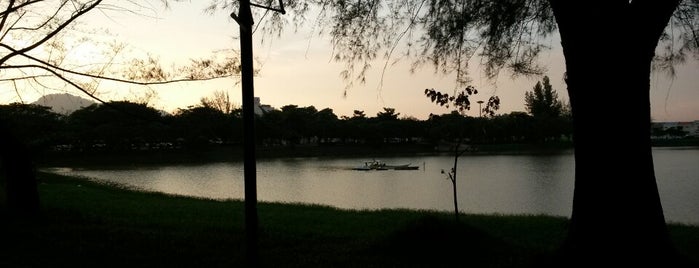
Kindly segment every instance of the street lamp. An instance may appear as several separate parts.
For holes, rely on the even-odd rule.
[[[240,30],[241,79],[243,114],[244,168],[244,196],[245,218],[246,246],[246,251],[248,266],[253,267],[259,266],[258,255],[258,224],[257,201],[256,170],[254,114],[254,94],[253,81],[254,77],[253,60],[252,31],[253,20],[251,10],[251,6],[266,9],[285,14],[285,12],[282,0],[279,0],[279,8],[274,8],[252,3],[248,0],[240,0],[238,15],[232,12],[231,17],[238,23]]]
[[[479,104],[479,117],[482,117],[482,110],[481,106],[483,102],[484,104],[484,101],[480,100],[476,102]]]

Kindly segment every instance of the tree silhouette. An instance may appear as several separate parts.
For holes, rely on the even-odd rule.
[[[197,149],[206,148],[209,144],[218,142],[221,143],[229,143],[234,135],[233,123],[229,115],[214,107],[208,106],[196,106],[185,109],[181,109],[175,114],[173,120],[174,126],[177,130],[177,133],[181,135],[179,138],[184,138],[187,147],[191,149]]]
[[[32,104],[11,103],[7,105],[0,105],[0,120],[6,123],[9,130],[24,144],[34,153],[44,150],[61,139],[61,133],[64,121],[63,120],[64,116],[58,114],[54,112],[48,107]]]
[[[82,143],[80,147],[88,147],[98,143],[103,144],[105,150],[116,152],[122,152],[144,147],[145,145],[158,142],[169,130],[164,124],[159,111],[144,104],[121,101],[116,101],[105,104],[95,104],[73,112],[68,118],[70,125],[77,130],[81,130],[76,138]]]
[[[102,59],[74,59],[70,57],[70,46],[91,41],[88,37],[74,35],[77,21],[84,16],[97,10],[104,10],[130,12],[129,8],[144,7],[134,1],[122,1],[117,4],[106,3],[101,0],[84,0],[66,1],[58,0],[24,1],[11,0],[2,3],[0,11],[0,82],[18,92],[21,85],[37,88],[73,88],[102,103],[107,103],[95,95],[102,81],[110,81],[135,85],[148,85],[212,79],[232,76],[240,72],[237,58],[225,55],[192,60],[190,65],[173,68],[169,71],[161,67],[157,57],[149,56],[144,59],[138,58],[117,62],[117,55],[125,48],[120,44],[95,43],[107,52]],[[14,189],[14,185],[36,185],[32,160],[26,149],[8,129],[5,122],[0,122],[3,141],[10,144],[0,147],[0,157],[5,174],[5,189],[8,197],[13,195],[38,197],[31,189],[26,194],[21,192],[28,187]],[[23,207],[29,215],[38,213],[38,206],[31,205]],[[15,206],[17,202],[8,202],[8,206]],[[28,201],[32,204],[39,204],[38,200]]]
[[[200,100],[201,105],[205,107],[210,107],[219,110],[225,114],[229,114],[236,109],[235,105],[233,104],[227,91],[223,90],[218,90],[213,92],[211,96],[207,97],[202,97]]]
[[[530,114],[535,117],[550,117],[554,118],[560,116],[562,112],[562,103],[558,98],[558,94],[553,89],[548,76],[544,76],[542,80],[536,83],[532,90],[525,93],[525,107]]]
[[[462,116],[457,112],[462,112],[470,109],[470,101],[469,97],[478,93],[474,86],[468,86],[463,90],[456,93],[452,96],[438,91],[434,89],[425,89],[424,94],[433,102],[441,106],[452,107],[454,110],[450,116],[462,119]],[[454,158],[453,168],[446,172],[442,170],[442,174],[447,174],[447,178],[451,181],[453,190],[453,198],[455,214],[456,221],[459,217],[457,193],[457,175],[458,161],[459,157],[471,149],[470,145],[462,148],[465,141],[465,133],[462,120],[455,121],[452,127],[456,129],[449,131],[457,134],[451,138],[456,138],[456,142],[452,150]],[[483,110],[492,115],[499,107],[499,98],[496,96],[492,96]]]
[[[352,118],[358,118],[362,119],[367,117],[366,116],[364,112],[365,111],[359,110],[355,110],[354,109]]]
[[[349,142],[354,144],[364,142],[368,139],[368,118],[363,110],[354,110],[352,117],[343,116],[341,123],[343,129],[342,133],[343,135],[343,139],[345,143]]]
[[[389,108],[385,107],[384,106],[383,111],[377,113],[376,118],[381,121],[387,121],[394,120],[398,120],[398,116],[401,114],[395,112],[395,108]]]
[[[699,4],[696,0],[642,1],[583,1],[549,0],[471,1],[462,0],[430,1],[410,0],[390,2],[350,0],[333,2],[295,1],[287,6],[297,16],[292,22],[302,23],[314,4],[321,11],[314,27],[330,34],[335,59],[347,64],[342,76],[351,81],[363,81],[374,60],[382,57],[388,65],[400,50],[415,59],[414,67],[430,63],[442,72],[455,72],[457,84],[468,84],[467,69],[470,59],[479,56],[486,76],[495,77],[505,68],[515,74],[540,75],[545,70],[535,61],[540,52],[547,48],[545,40],[557,30],[560,36],[566,67],[566,80],[574,125],[573,136],[575,143],[575,190],[569,235],[565,247],[568,257],[587,264],[602,260],[616,264],[627,262],[638,264],[654,263],[673,260],[674,250],[668,236],[655,179],[650,142],[650,118],[649,81],[651,69],[672,70],[672,66],[690,54],[699,55],[699,37],[696,33]],[[600,96],[615,106],[617,120],[603,120],[611,115],[600,105]],[[285,24],[285,18],[278,16],[268,19],[268,30],[276,32]]]
[[[314,136],[318,137],[320,143],[331,143],[331,138],[337,138],[339,134],[338,127],[338,117],[334,114],[333,110],[329,108],[325,108],[317,112],[313,115],[313,120],[311,130]]]
[[[572,108],[576,168],[573,210],[567,248],[575,260],[593,262],[588,256],[593,256],[597,259],[609,258],[613,263],[653,264],[657,265],[673,261],[675,253],[667,232],[662,208],[655,179],[650,139],[650,116],[649,83],[651,67],[659,41],[663,38],[666,26],[675,13],[696,18],[699,14],[699,6],[696,1],[685,1],[686,5],[679,5],[680,1],[619,1],[601,6],[563,1],[551,1],[552,7],[558,25],[566,63],[566,80]],[[610,114],[600,106],[598,92],[604,92],[604,99],[613,101],[619,120],[602,120]],[[686,41],[697,43],[699,38],[695,35]],[[596,20],[587,20],[583,25],[578,21],[594,16]],[[590,77],[596,77],[605,83],[592,82]],[[699,51],[695,45],[691,50],[695,53]],[[603,133],[595,129],[606,129]],[[619,31],[607,31],[612,28]],[[596,38],[589,38],[591,33]]]
[[[533,117],[536,124],[535,128],[538,132],[537,139],[544,140],[551,138],[558,139],[563,132],[564,127],[563,126],[565,120],[563,120],[563,104],[558,98],[558,94],[554,91],[549,79],[548,76],[544,76],[542,81],[536,83],[532,90],[525,92],[525,106],[527,110]]]
[[[31,215],[39,209],[38,192],[36,188],[36,181],[28,179],[14,180],[10,178],[29,178],[34,176],[33,158],[44,147],[49,146],[52,139],[56,139],[60,128],[60,117],[47,107],[15,103],[13,104],[0,106],[0,131],[0,147],[5,153],[0,156],[3,165],[0,169],[0,185],[5,191],[0,196],[4,200],[0,200],[1,208],[5,206],[15,215]]]

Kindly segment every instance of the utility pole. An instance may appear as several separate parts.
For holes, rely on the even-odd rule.
[[[243,125],[244,131],[243,135],[244,147],[244,203],[245,211],[246,257],[247,265],[251,267],[260,267],[259,261],[258,242],[259,238],[258,227],[256,171],[256,160],[254,116],[254,73],[253,62],[252,27],[254,22],[252,17],[251,6],[263,8],[285,14],[282,0],[279,0],[280,8],[276,9],[251,3],[250,0],[240,0],[238,15],[232,12],[231,17],[238,23],[240,31],[241,75],[242,98],[243,110]]]
[[[240,0],[239,9],[237,19],[234,13],[230,15],[238,22],[240,28],[241,70],[242,103],[243,105],[243,116],[244,164],[244,192],[246,255],[247,264],[251,267],[259,267],[258,246],[258,222],[257,203],[255,138],[254,115],[254,78],[253,57],[252,34],[253,19],[251,12],[250,0]]]

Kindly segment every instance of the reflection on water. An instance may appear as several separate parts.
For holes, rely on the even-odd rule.
[[[659,190],[666,220],[699,225],[699,148],[693,148],[658,148],[653,151],[654,163]]]
[[[358,158],[301,158],[260,160],[257,164],[258,180],[258,198],[263,201],[296,202],[322,204],[343,208],[360,209],[404,208],[448,211],[453,209],[451,184],[440,171],[449,169],[453,163],[453,158],[448,156],[417,156],[413,157],[394,157],[380,159],[389,164],[409,164],[420,166],[419,170],[356,171],[350,169],[370,159]],[[537,155],[469,155],[460,157],[457,180],[459,207],[463,212],[478,213],[570,215],[572,203],[574,162],[572,151],[566,151],[559,154]],[[198,165],[114,168],[106,169],[56,169],[57,172],[89,177],[100,180],[132,185],[140,188],[174,194],[221,199],[240,199],[244,198],[243,177],[243,166],[240,162]],[[654,156],[660,193],[666,217],[669,221],[699,224],[699,148],[655,148]]]

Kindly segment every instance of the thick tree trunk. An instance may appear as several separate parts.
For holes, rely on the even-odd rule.
[[[454,162],[451,174],[452,174],[452,177],[450,177],[451,183],[452,181],[453,199],[454,204],[455,220],[458,221],[459,219],[459,213],[457,192],[457,184],[456,179],[458,167],[458,159],[460,155],[459,150],[461,145],[461,141],[459,141],[456,146],[454,150]]]
[[[552,0],[552,4],[559,28],[566,64],[566,78],[573,116],[575,152],[575,187],[569,236],[564,251],[571,260],[582,266],[598,264],[666,264],[675,260],[674,249],[668,235],[655,179],[650,140],[650,66],[659,37],[678,1],[656,1],[654,8],[634,6],[627,1],[612,1],[600,3],[558,0]]]
[[[13,134],[10,129],[7,128],[5,123],[0,120],[0,172],[1,170],[0,179],[3,180],[0,185],[4,186],[4,200],[0,201],[5,203],[5,207],[12,215],[19,216],[32,216],[39,213],[39,197],[37,187],[35,168],[30,154],[28,150]]]

